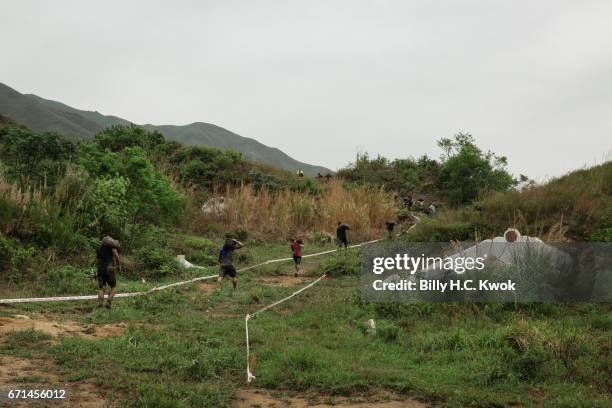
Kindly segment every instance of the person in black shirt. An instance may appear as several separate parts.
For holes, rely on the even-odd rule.
[[[344,244],[345,249],[346,249],[348,245],[347,234],[346,230],[350,230],[350,226],[339,221],[337,224],[337,230],[336,230],[338,242],[341,248]]]
[[[393,231],[396,224],[396,222],[394,221],[388,221],[384,224],[386,224],[386,228],[388,233],[388,238],[391,239],[392,239],[393,235]]]
[[[97,264],[97,277],[99,290],[98,295],[98,308],[102,308],[104,299],[106,284],[110,287],[106,308],[110,309],[116,290],[116,281],[115,270],[120,267],[120,259],[118,254],[118,250],[120,246],[119,242],[108,235],[105,235],[102,239],[101,243],[96,252]]]
[[[242,248],[244,245],[240,242],[228,236],[228,238],[220,250],[219,257],[220,270],[218,278],[218,282],[222,282],[222,281],[228,274],[232,279],[232,284],[234,289],[238,288],[237,287],[237,273],[235,268],[233,264],[233,252],[238,249]]]

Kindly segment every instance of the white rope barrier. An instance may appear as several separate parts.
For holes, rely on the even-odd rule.
[[[247,365],[246,363],[247,384],[257,377],[255,377],[251,370],[250,355],[250,351],[249,332],[248,323],[250,319],[265,311],[270,309],[292,298],[302,292],[318,283],[328,275],[324,274],[307,285],[289,295],[250,314],[246,314],[245,319],[246,345],[246,357]],[[339,251],[341,248],[335,249],[313,254],[303,256],[302,258],[309,257],[318,256]],[[380,241],[380,239],[370,241],[348,246],[347,248],[355,248],[374,243]],[[287,260],[291,260],[293,258],[286,258]]]
[[[97,295],[76,295],[74,296],[37,297],[23,298],[18,298],[0,299],[0,304],[31,303],[65,301],[73,301],[97,299]],[[119,293],[114,296],[116,298],[125,298],[145,295],[154,292],[174,287],[182,286],[204,280],[213,279],[219,275],[215,274],[195,278],[187,280],[159,286],[143,291],[123,293]],[[281,258],[262,262],[239,270],[236,272],[242,272],[262,266],[273,263],[289,261],[294,258]],[[302,256],[305,257],[310,257],[323,255],[337,251],[337,249]],[[189,264],[189,267],[207,269],[206,267]],[[351,246],[351,247],[363,245],[364,243]],[[370,241],[369,243],[376,241]]]

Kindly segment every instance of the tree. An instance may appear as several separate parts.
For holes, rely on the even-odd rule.
[[[105,129],[100,132],[94,137],[94,141],[104,150],[107,149],[114,152],[119,152],[126,148],[137,146],[149,151],[153,150],[158,145],[165,143],[165,139],[162,134],[156,131],[152,132],[136,125],[131,124],[129,125],[115,125]]]
[[[26,128],[10,127],[8,128],[0,129],[0,156],[6,167],[6,176],[10,179],[18,181],[21,185],[25,185],[29,182],[37,186],[52,187],[64,173],[68,164],[72,160],[76,149],[75,145],[55,132],[34,132]]]
[[[437,180],[438,186],[449,199],[450,203],[454,205],[466,204],[475,200],[480,192],[486,190],[504,191],[517,183],[506,170],[507,158],[503,156],[498,156],[491,152],[483,153],[481,149],[476,146],[474,139],[470,134],[459,133],[452,139],[439,140],[438,145],[447,149],[447,159],[442,163]]]

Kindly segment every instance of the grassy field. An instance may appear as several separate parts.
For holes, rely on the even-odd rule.
[[[48,303],[0,307],[0,316],[22,315],[39,316],[44,312],[45,320],[74,321],[82,325],[100,327],[124,322],[126,328],[120,335],[93,339],[80,336],[61,336],[57,339],[37,330],[9,332],[0,341],[0,355],[52,362],[62,382],[95,384],[95,391],[108,401],[123,406],[175,407],[230,406],[236,389],[246,387],[244,315],[285,296],[326,271],[332,275],[313,288],[250,321],[251,345],[256,356],[254,386],[286,393],[299,392],[308,397],[358,395],[386,390],[435,405],[455,407],[534,406],[600,407],[611,406],[612,364],[610,349],[612,317],[610,305],[492,304],[415,303],[411,304],[364,304],[359,294],[359,251],[351,252],[304,260],[307,279],[293,278],[291,262],[262,267],[239,275],[239,288],[234,293],[229,282],[220,287],[211,282],[186,286],[142,297],[116,300],[112,311],[93,309],[93,303]],[[261,245],[249,249],[247,263],[287,256],[287,245]],[[366,334],[366,321],[372,317],[377,321],[377,335]],[[120,291],[147,285],[120,279]],[[35,378],[21,378],[23,383],[40,381]],[[92,280],[90,294],[96,290]],[[310,247],[310,253],[322,249]]]

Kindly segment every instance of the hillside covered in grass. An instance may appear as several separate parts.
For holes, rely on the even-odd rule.
[[[466,207],[445,209],[434,217],[424,219],[409,235],[410,239],[421,241],[477,240],[501,234],[509,227],[517,228],[524,234],[539,237],[548,242],[572,242],[579,241],[612,242],[612,161],[590,168],[576,171],[550,181],[542,185],[531,185],[519,190],[513,190],[501,192],[488,192]]]
[[[57,101],[47,99],[31,94],[23,94],[0,82],[0,113],[36,131],[56,131],[73,141],[90,139],[104,129],[116,125],[131,125],[131,121],[111,115],[104,115],[96,111],[89,111],[77,109]],[[258,162],[294,172],[300,169],[308,175],[314,176],[318,173],[327,173],[331,171],[327,168],[298,161],[276,148],[267,146],[254,139],[241,136],[224,128],[209,123],[197,122],[186,125],[142,125],[148,130],[161,132],[169,139],[188,145],[213,147],[241,152],[249,160]]]
[[[611,405],[610,361],[611,311],[608,304],[368,302],[360,294],[360,250],[353,249],[304,259],[302,275],[295,277],[292,262],[272,263],[239,273],[238,289],[208,280],[132,298],[117,298],[111,310],[96,309],[93,302],[59,302],[0,305],[0,387],[67,388],[70,396],[69,405],[151,407],[248,407],[290,403],[370,407],[503,407],[606,407]],[[312,179],[245,160],[240,153],[170,142],[160,133],[132,125],[107,127],[88,142],[75,143],[54,132],[36,132],[4,119],[0,137],[0,298],[94,294],[94,256],[102,233],[110,233],[121,240],[122,269],[118,274],[118,292],[146,291],[161,284],[218,274],[218,249],[227,231],[247,243],[235,256],[237,269],[291,256],[286,239],[293,234],[305,239],[304,255],[334,250],[333,235],[337,220],[349,223],[352,243],[385,236],[384,221],[407,216],[399,230],[401,239],[427,241],[491,237],[511,226],[549,240],[610,241],[610,163],[575,172],[548,183],[520,189],[501,163],[472,144],[460,145],[439,161],[426,158],[402,163],[367,159],[329,181]],[[416,227],[408,220],[415,209],[399,208],[395,191],[426,193],[443,204],[436,214],[421,213]],[[308,290],[250,320],[250,343],[255,381],[247,387],[245,375],[245,316],[286,297],[324,274],[328,276]],[[204,269],[186,269],[176,262],[178,253]],[[203,212],[203,204],[222,197],[223,207]],[[476,189],[459,181],[477,177]],[[451,179],[458,183],[453,191],[444,188]],[[369,319],[376,320],[376,332],[368,330]],[[392,171],[403,168],[405,179]]]

